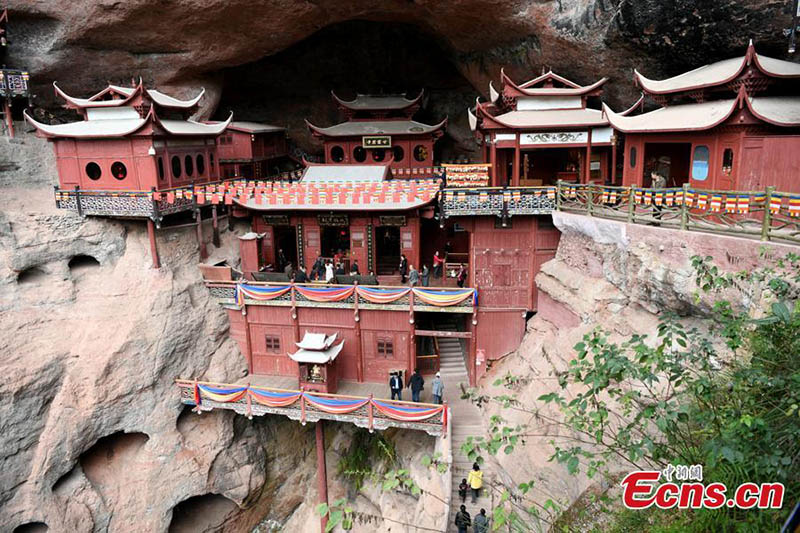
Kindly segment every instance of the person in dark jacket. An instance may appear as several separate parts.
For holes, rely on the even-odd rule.
[[[404,284],[406,283],[408,271],[408,261],[405,255],[402,253],[401,258],[399,265],[399,269],[401,277],[401,283]]]
[[[466,478],[462,478],[462,482],[459,484],[458,489],[458,494],[462,501],[462,504],[466,502],[467,492],[469,488]]]
[[[284,271],[288,261],[287,260],[283,250],[279,248],[276,261],[278,269],[278,271]]]
[[[473,527],[473,533],[487,533],[489,530],[489,520],[486,514],[486,509],[481,508],[479,513],[474,520]]]
[[[308,283],[309,281],[306,271],[306,267],[301,265],[298,271],[295,272],[294,281],[296,283]]]
[[[335,271],[335,275],[339,276],[340,275],[345,275],[346,273],[344,267],[342,263],[337,263],[336,269]]]
[[[420,394],[424,387],[424,380],[416,367],[414,372],[409,381],[409,386],[412,392],[412,401],[416,402],[420,402]]]
[[[350,275],[359,275],[360,273],[358,264],[357,260],[353,260],[353,261],[350,268]]]
[[[455,524],[458,529],[458,533],[467,533],[467,528],[471,526],[471,518],[470,514],[466,510],[465,505],[461,505],[460,510],[455,517]]]
[[[423,267],[420,273],[421,284],[424,288],[429,286],[430,272],[427,265],[423,265]]]
[[[321,256],[318,256],[315,262],[312,267],[312,278],[316,280],[324,280],[325,270],[324,261]]]
[[[391,394],[391,399],[402,400],[401,392],[403,387],[403,383],[397,372],[392,372],[390,378],[389,382]]]

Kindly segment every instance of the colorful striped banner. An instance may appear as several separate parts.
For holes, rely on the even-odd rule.
[[[251,387],[248,391],[251,398],[258,403],[270,407],[286,407],[296,402],[301,397],[302,393],[298,391],[288,391],[284,392],[280,391],[272,391]]]
[[[398,300],[409,293],[411,289],[409,288],[375,288],[360,286],[356,288],[358,296],[370,302],[379,304],[384,303],[390,303]]]
[[[201,398],[206,398],[210,400],[222,403],[227,403],[234,402],[242,398],[247,393],[247,387],[223,388],[200,384],[198,387]]]
[[[294,287],[297,292],[309,300],[316,302],[336,302],[345,300],[354,293],[355,286],[341,287],[307,287],[298,285]]]
[[[413,294],[423,302],[427,304],[442,307],[457,305],[472,296],[474,303],[477,299],[477,290],[473,289],[444,289],[438,290],[434,289],[412,288]]]
[[[370,402],[370,398],[339,398],[324,396],[319,396],[309,393],[303,393],[303,397],[311,404],[322,411],[332,414],[345,414],[353,412],[357,410]]]
[[[418,407],[373,399],[372,404],[378,411],[395,420],[402,421],[422,421],[433,417],[442,412],[444,408],[443,406],[431,407],[426,407],[422,406]]]
[[[244,303],[245,298],[260,301],[268,301],[279,297],[285,294],[291,289],[291,285],[279,286],[258,286],[241,283],[236,285],[236,291],[235,300],[237,305],[241,307]]]

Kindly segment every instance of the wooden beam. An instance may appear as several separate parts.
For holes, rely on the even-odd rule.
[[[468,331],[449,331],[427,330],[420,330],[416,329],[418,330],[414,330],[414,335],[421,336],[433,337],[446,338],[472,338],[472,333]]]
[[[327,484],[326,461],[324,445],[324,431],[323,420],[318,420],[315,425],[316,439],[317,465],[317,474],[319,503],[323,503],[328,504]],[[327,515],[320,517],[321,533],[325,533],[328,520]]]
[[[147,226],[148,234],[150,245],[153,268],[158,269],[160,268],[160,263],[155,232],[155,222],[151,219],[147,219]]]

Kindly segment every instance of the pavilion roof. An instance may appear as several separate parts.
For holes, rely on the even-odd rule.
[[[493,116],[484,110],[483,106],[479,103],[476,109],[479,115],[483,116],[486,120],[495,122],[498,126],[514,129],[544,129],[574,127],[595,127],[608,125],[608,121],[600,110],[584,108],[557,110],[534,110],[510,111],[499,115]],[[470,116],[470,124],[472,125],[474,119]],[[477,128],[477,116],[474,121]]]
[[[330,347],[324,350],[312,350],[300,349],[292,354],[288,354],[291,359],[299,363],[322,364],[333,362],[342,350],[344,342],[344,340],[338,344]]]
[[[421,135],[434,133],[446,127],[447,117],[441,123],[434,125],[428,125],[412,120],[382,120],[378,121],[366,120],[356,120],[344,122],[330,127],[319,127],[305,121],[311,132],[317,135],[335,137],[346,137],[368,135]]]
[[[264,123],[245,121],[232,121],[229,125],[227,129],[230,130],[254,134],[261,133],[265,133],[285,131],[287,128]],[[210,121],[207,123],[215,123]]]
[[[341,106],[354,111],[383,111],[402,110],[419,103],[425,91],[420,91],[419,95],[411,99],[407,98],[405,93],[401,94],[383,95],[377,95],[357,94],[353,100],[347,101],[340,98],[331,90],[332,97]]]
[[[107,107],[118,107],[130,104],[139,95],[145,96],[158,106],[171,109],[191,109],[195,107],[205,93],[205,89],[192,99],[186,100],[180,100],[159,91],[145,88],[140,80],[139,84],[135,87],[126,87],[110,84],[104,89],[89,98],[79,98],[68,95],[58,86],[57,81],[53,83],[57,95],[61,97],[67,102],[67,106],[79,109]],[[109,95],[119,97],[112,99],[103,99]]]
[[[703,66],[676,76],[662,80],[650,80],[634,69],[634,82],[649,94],[667,94],[694,90],[721,85],[729,82],[738,77],[747,66],[754,65],[760,72],[769,77],[780,78],[800,78],[800,64],[773,58],[757,54],[751,40],[746,54],[742,57],[727,59]]]
[[[310,211],[333,212],[360,211],[403,211],[421,207],[433,201],[439,190],[440,180],[432,179],[409,180],[397,179],[380,181],[318,182],[307,182],[303,179],[298,183],[287,184],[267,182],[262,189],[255,188],[243,195],[234,196],[233,201],[248,209],[259,211]],[[320,167],[350,167],[358,165],[322,165]]]
[[[337,338],[338,334],[328,335],[324,333],[311,333],[306,331],[303,338],[300,342],[296,342],[297,347],[306,350],[325,350],[330,348]]]
[[[507,86],[527,96],[580,96],[585,95],[599,88],[609,80],[605,77],[589,85],[581,86],[551,71],[549,71],[536,78],[530,80],[522,84],[517,84],[506,75],[503,68],[501,71],[501,79],[504,86]],[[496,92],[490,82],[490,92],[493,96]],[[552,86],[553,82],[567,86],[565,87],[558,87]]]
[[[301,179],[302,183],[336,183],[359,182],[382,182],[389,178],[390,168],[388,164],[373,165],[329,164],[315,164],[306,162],[307,166]]]
[[[124,137],[135,134],[149,125],[158,127],[168,134],[178,136],[216,136],[224,131],[232,119],[232,113],[227,121],[214,124],[207,124],[189,120],[159,119],[152,107],[148,114],[143,118],[114,118],[79,121],[65,124],[49,125],[38,122],[28,114],[27,110],[23,112],[25,119],[35,127],[37,131],[47,137],[84,138],[115,138]]]
[[[700,131],[710,129],[724,122],[741,106],[746,106],[751,113],[761,120],[774,125],[788,127],[800,126],[800,97],[749,97],[740,92],[738,98],[664,107],[644,114],[632,116],[625,116],[613,112],[608,106],[604,104],[604,111],[613,127],[625,133],[637,133],[687,131]]]

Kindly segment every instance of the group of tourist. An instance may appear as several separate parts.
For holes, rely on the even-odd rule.
[[[399,270],[402,284],[408,283],[412,287],[419,286],[428,287],[430,283],[430,277],[431,273],[427,265],[423,264],[421,271],[416,269],[414,265],[409,263],[405,254],[401,254],[399,266]],[[449,242],[445,246],[445,256],[441,257],[438,250],[434,252],[433,261],[433,278],[438,279],[442,278],[444,265],[448,254],[449,255],[451,246]],[[456,275],[457,286],[463,288],[467,279],[467,268],[462,262]]]
[[[411,389],[412,397],[412,402],[420,402],[420,396],[423,389],[425,381],[418,369],[415,368],[414,372],[407,383],[406,387]],[[402,390],[404,386],[401,372],[394,371],[390,373],[389,385],[392,400],[402,400]],[[444,385],[441,377],[440,372],[436,372],[435,376],[432,382],[432,391],[433,403],[438,404],[443,404],[443,395]]]
[[[482,482],[483,474],[478,463],[476,462],[469,473],[467,478],[463,479],[458,488],[459,496],[462,502],[459,512],[455,515],[455,523],[459,533],[467,533],[469,527],[472,527],[474,533],[486,533],[489,529],[489,520],[486,514],[486,510],[482,508],[473,520],[470,514],[466,509],[467,490],[471,491],[471,504],[476,504],[482,488]]]

